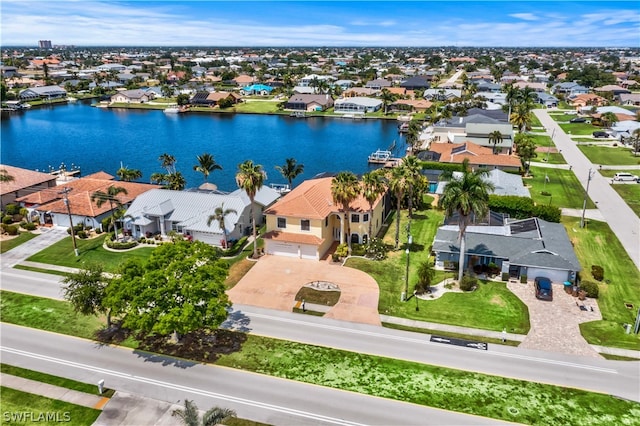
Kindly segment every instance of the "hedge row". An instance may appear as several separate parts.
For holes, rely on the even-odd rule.
[[[517,219],[523,219],[531,217],[538,217],[546,221],[551,222],[560,223],[561,211],[558,207],[545,205],[535,205],[532,199],[525,197],[511,196],[489,195],[489,208],[493,211],[507,214],[511,217]]]

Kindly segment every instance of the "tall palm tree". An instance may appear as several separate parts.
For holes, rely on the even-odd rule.
[[[496,150],[497,144],[501,143],[503,140],[503,136],[501,132],[497,130],[495,130],[488,135],[488,141],[494,145],[493,150],[493,154],[496,154]]]
[[[99,190],[92,193],[91,197],[91,201],[96,203],[96,205],[99,209],[105,202],[108,202],[110,206],[111,218],[111,223],[114,229],[114,234],[117,240],[118,232],[115,219],[114,210],[114,203],[118,209],[123,205],[117,197],[120,194],[128,194],[126,188],[110,185],[106,192]]]
[[[506,100],[508,107],[508,115],[509,119],[510,119],[513,108],[517,101],[520,92],[518,88],[513,86],[513,84],[508,84],[505,88],[506,96],[505,100]]]
[[[164,153],[160,155],[158,159],[161,163],[161,167],[167,170],[167,173],[170,174],[175,173],[176,170],[175,167],[176,160],[174,156],[166,153]]]
[[[396,100],[396,95],[392,93],[387,89],[386,88],[381,91],[380,98],[382,100],[384,109],[384,114],[386,115],[388,111],[388,106]]]
[[[408,190],[409,184],[406,174],[406,170],[402,167],[393,167],[387,176],[390,190],[393,192],[396,198],[397,205],[396,212],[396,222],[395,243],[395,247],[397,250],[399,246],[400,226],[400,217],[402,201],[407,190]]]
[[[5,169],[0,169],[0,182],[9,182],[14,181],[14,177],[8,173],[9,172]]]
[[[383,173],[380,168],[376,170],[367,172],[362,177],[362,193],[369,206],[369,232],[368,230],[369,242],[372,237],[373,211],[373,205],[380,196],[386,192],[386,186]]]
[[[218,224],[223,233],[224,243],[224,248],[228,248],[227,233],[225,222],[225,218],[230,214],[237,214],[237,211],[233,209],[224,209],[224,203],[220,206],[215,208],[214,214],[209,216],[207,222],[207,226],[210,226],[213,221],[217,221]]]
[[[236,413],[234,410],[217,407],[214,407],[204,413],[202,419],[199,418],[198,407],[193,401],[185,400],[184,403],[184,409],[179,409],[172,411],[172,416],[179,417],[183,425],[188,426],[213,426],[219,424],[226,419],[236,417]]]
[[[193,166],[193,170],[202,173],[204,177],[204,181],[207,182],[210,173],[216,170],[222,170],[222,166],[221,166],[215,161],[214,156],[208,153],[204,153],[196,157],[198,162],[199,163]]]
[[[404,157],[400,166],[404,169],[404,173],[406,177],[407,181],[408,209],[408,217],[412,218],[412,211],[414,195],[416,191],[421,192],[428,184],[428,179],[422,173],[422,165],[416,156],[411,155],[411,156]]]
[[[517,127],[522,134],[529,129],[531,125],[531,112],[525,104],[518,104],[513,112],[510,116],[511,123]]]
[[[252,228],[252,234],[254,243],[253,248],[253,257],[257,259],[257,231],[253,212],[255,195],[261,188],[266,178],[266,174],[261,165],[254,164],[252,160],[246,160],[246,161],[238,165],[238,171],[236,175],[236,182],[239,188],[244,190],[250,200],[250,213]]]
[[[458,281],[462,280],[464,267],[465,251],[465,237],[466,229],[469,224],[471,216],[481,217],[486,215],[489,210],[489,192],[495,188],[492,183],[483,178],[490,173],[488,169],[480,169],[472,172],[469,167],[469,162],[466,158],[462,164],[462,177],[458,178],[452,178],[447,184],[439,201],[439,206],[445,209],[446,215],[451,216],[457,212],[458,216],[460,251]]]
[[[186,186],[186,180],[181,172],[177,171],[167,175],[167,183],[165,187],[168,189],[173,190],[182,191]]]
[[[422,124],[417,120],[410,120],[409,125],[406,137],[406,141],[410,148],[411,148],[411,152],[414,152],[420,148],[421,142],[419,138],[422,130]]]
[[[133,181],[142,177],[142,173],[140,170],[136,169],[131,169],[127,167],[121,167],[117,170],[116,174],[120,180],[129,182]]]
[[[344,239],[349,232],[349,227],[348,227],[350,204],[359,196],[360,190],[358,179],[354,173],[347,171],[340,172],[332,179],[331,190],[333,201],[340,206],[343,213],[343,222],[342,239],[341,243],[344,243]],[[350,235],[347,239],[348,246],[350,252],[351,246],[351,240]]]
[[[284,165],[275,167],[288,182],[289,184],[289,188],[292,188],[292,181],[298,176],[303,173],[304,169],[304,164],[297,164],[296,158],[287,158]]]

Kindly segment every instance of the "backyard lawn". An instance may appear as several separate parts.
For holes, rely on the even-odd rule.
[[[0,241],[0,253],[4,253],[9,250],[10,250],[31,239],[36,237],[38,235],[31,232],[22,232],[17,236],[13,238]]]
[[[579,145],[578,147],[582,152],[593,164],[612,165],[640,165],[640,157],[632,155],[632,149],[619,147],[610,147],[590,145]]]
[[[592,135],[593,132],[603,130],[599,127],[590,124],[584,123],[562,123],[558,125],[563,129],[563,131],[569,135]]]
[[[532,198],[537,204],[550,204],[562,208],[582,208],[584,197],[584,190],[579,181],[573,172],[569,170],[535,167],[531,167],[530,170],[532,177],[524,178],[523,181],[525,185],[530,186],[529,190]],[[587,208],[595,208],[595,206],[589,198],[587,201]],[[551,194],[551,196],[546,196],[541,194],[543,191]],[[548,176],[548,181],[545,185],[545,176]]]
[[[604,281],[599,284],[600,295],[598,302],[603,317],[602,321],[590,322],[581,325],[582,334],[589,343],[594,344],[640,350],[640,335],[625,334],[621,324],[628,323],[633,324],[637,310],[640,306],[640,273],[631,260],[620,243],[606,223],[589,220],[585,228],[579,228],[580,219],[563,217],[562,221],[574,246],[576,254],[583,269],[580,275],[583,280],[596,281],[591,274],[591,265],[601,265],[604,269]],[[627,308],[626,303],[633,305],[633,308]]]
[[[566,164],[566,161],[560,152],[552,152],[557,150],[550,136],[542,134],[529,133],[538,148],[536,151],[537,157],[531,160],[535,162],[547,162],[550,164]]]

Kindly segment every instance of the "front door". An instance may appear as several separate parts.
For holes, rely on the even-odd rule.
[[[509,270],[509,277],[512,278],[519,278],[520,272],[520,267],[516,265],[510,265]]]

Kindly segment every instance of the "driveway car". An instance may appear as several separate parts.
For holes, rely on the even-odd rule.
[[[613,179],[616,181],[634,181],[638,182],[639,178],[635,175],[633,175],[630,173],[622,172],[620,172],[615,174]]]
[[[594,131],[592,135],[596,138],[607,138],[610,136],[607,132],[603,131]]]
[[[544,300],[553,301],[552,283],[548,278],[544,277],[536,277],[534,281],[535,287],[535,295],[537,299]]]
[[[586,118],[582,117],[575,117],[570,120],[570,123],[585,123],[587,121]]]

